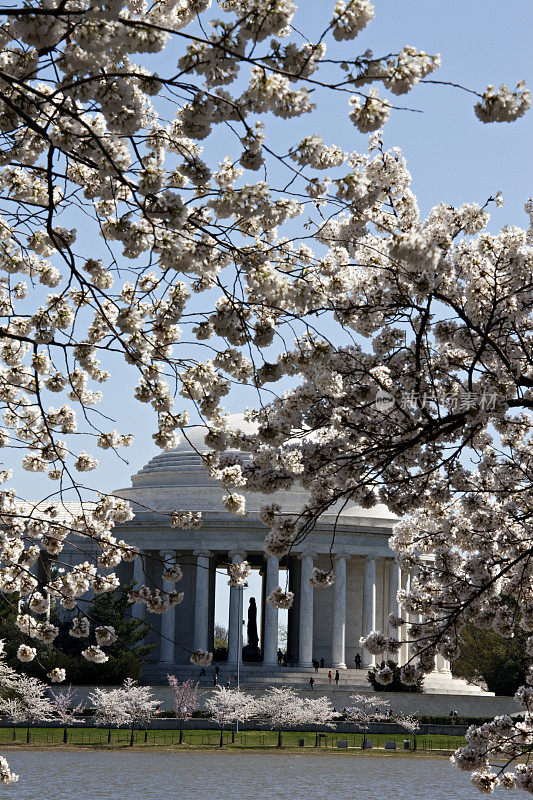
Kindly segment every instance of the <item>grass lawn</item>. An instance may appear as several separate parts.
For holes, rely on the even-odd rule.
[[[234,749],[268,749],[277,747],[277,731],[244,731],[234,735],[235,740],[232,745],[232,732],[227,730],[224,734],[224,746]],[[77,727],[68,728],[68,745],[108,747],[108,729]],[[135,730],[134,741],[136,746],[167,746],[177,745],[179,741],[179,732],[175,730]],[[452,751],[466,743],[463,736],[424,735],[417,737],[417,749],[421,751],[444,750]],[[183,745],[198,748],[210,748],[219,746],[220,733],[215,730],[184,730],[183,735]],[[61,745],[63,741],[63,728],[30,728],[30,744],[41,745]],[[321,749],[337,750],[337,741],[347,741],[349,748],[361,749],[362,734],[327,733],[321,740]],[[315,747],[315,733],[287,731],[282,734],[282,748],[298,748],[302,739],[306,748]],[[373,749],[384,749],[385,742],[397,741],[397,752],[404,750],[403,746],[404,740],[410,739],[412,748],[412,736],[399,734],[368,734],[367,739],[372,742]],[[15,738],[13,727],[1,727],[0,732],[0,745],[9,745],[26,744],[26,728],[15,728]],[[130,742],[130,731],[126,729],[111,729],[111,747],[128,747]]]

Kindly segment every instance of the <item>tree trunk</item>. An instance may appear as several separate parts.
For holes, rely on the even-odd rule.
[[[221,726],[220,737],[220,741],[219,746],[222,747],[223,745],[223,734],[224,730],[223,726]]]
[[[232,729],[232,741],[231,739],[232,745],[235,741],[235,726],[233,726]]]
[[[318,731],[316,731],[315,734],[315,748],[318,747]]]
[[[416,751],[417,749],[417,743],[416,734],[413,733],[413,751]]]
[[[30,742],[30,724],[27,725],[27,730],[26,743],[29,744]]]
[[[16,739],[16,726],[14,726],[13,729],[13,741],[17,740]]]
[[[278,730],[278,738],[277,747],[282,747],[282,734],[281,730],[282,729]]]
[[[362,749],[365,749],[366,743],[366,727],[364,727],[363,738],[362,745]]]
[[[63,743],[66,744],[67,744],[68,738],[67,726],[65,724],[63,731]]]
[[[130,746],[133,746],[134,742],[134,723],[132,723],[131,728],[130,742]]]
[[[145,728],[144,735],[144,742],[147,743],[148,737],[148,730],[149,729]]]
[[[108,735],[107,742],[108,746],[111,742],[111,727],[109,725],[108,731]]]
[[[179,744],[182,744],[183,742],[183,725],[181,721],[180,720],[179,731]]]

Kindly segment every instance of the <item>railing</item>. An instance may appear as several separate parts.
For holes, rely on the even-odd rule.
[[[108,739],[111,746],[129,746],[131,739],[131,730],[111,728],[110,735],[107,728],[67,727],[67,745],[108,745]],[[277,748],[278,736],[277,731],[242,731],[238,734],[226,729],[223,736],[224,746],[233,746],[237,748]],[[134,730],[134,744],[139,746],[178,745],[180,737],[179,730],[158,729]],[[420,751],[453,751],[465,743],[462,736],[424,736],[416,737],[416,749]],[[217,747],[220,742],[220,730],[182,730],[182,744],[195,747]],[[330,749],[338,749],[338,742],[347,742],[347,746],[341,745],[346,750],[361,749],[364,734],[336,733],[320,734],[320,746]],[[64,741],[64,730],[60,727],[51,728],[31,726],[29,733],[29,744],[54,744],[61,745]],[[396,750],[386,750],[392,753],[404,752],[404,742],[409,741],[409,750],[413,751],[413,737],[407,734],[367,734],[366,739],[372,743],[372,749],[385,749],[385,742],[396,741]],[[317,739],[314,732],[282,731],[282,748],[295,748],[301,746],[300,741],[304,742],[303,747],[316,747]],[[0,742],[1,746],[23,744],[27,743],[27,727],[0,727]]]

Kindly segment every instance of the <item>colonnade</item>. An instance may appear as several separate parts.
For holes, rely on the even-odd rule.
[[[369,555],[363,557],[362,634],[366,635],[377,628],[377,599],[376,562],[381,559],[388,564],[388,614],[402,617],[402,610],[397,598],[397,592],[402,586],[402,573],[396,559]],[[303,668],[312,666],[314,638],[314,588],[309,582],[318,554],[309,550],[298,554],[301,564],[298,594],[294,601],[298,608],[298,665]],[[346,669],[347,566],[352,554],[340,552],[334,558],[333,610],[331,632],[331,668]],[[209,650],[210,560],[215,555],[210,550],[193,550],[196,562],[194,593],[194,649]],[[240,604],[242,593],[239,588],[231,587],[229,600],[228,643],[228,663],[236,664],[241,643],[243,610]],[[272,666],[277,665],[278,639],[278,609],[265,602],[262,636],[263,665]],[[161,641],[160,660],[166,663],[174,662],[174,648],[176,615],[171,612],[161,616]],[[266,555],[265,576],[265,596],[269,595],[280,583],[280,567],[278,558]],[[135,559],[133,579],[137,587],[144,583],[143,556]],[[225,557],[234,564],[245,560],[247,554],[242,550],[230,550]],[[367,669],[375,665],[376,657],[362,649],[362,666]],[[173,562],[177,557],[177,551],[165,550],[158,553],[163,562]],[[409,659],[408,645],[403,645],[399,654],[391,657],[403,664]],[[449,662],[438,655],[435,668],[440,672],[449,672]],[[135,604],[131,612],[140,619],[144,614],[144,604]],[[176,586],[163,581],[163,591],[172,591]],[[410,574],[403,578],[404,587],[409,588]],[[398,630],[391,627],[388,632],[392,636],[398,636]],[[406,631],[400,631],[401,639]]]

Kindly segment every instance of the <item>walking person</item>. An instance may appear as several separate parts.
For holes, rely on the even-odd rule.
[[[309,686],[312,691],[314,688],[315,680],[312,675],[309,680]]]
[[[335,673],[335,683],[338,687],[339,684],[340,676],[338,669],[337,669]]]
[[[227,677],[226,686],[228,689],[231,688],[231,677],[229,674]]]
[[[313,665],[315,670],[315,674],[318,674],[319,669],[319,665],[318,658],[317,660],[316,658],[312,660]]]
[[[329,670],[328,675],[328,682],[330,686],[332,683],[332,672],[333,671]]]
[[[235,670],[234,675],[234,681],[236,685],[238,681],[238,674],[237,670]]]
[[[215,672],[213,676],[213,685],[215,688],[218,684],[218,674],[215,670]]]

